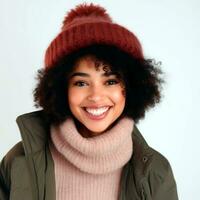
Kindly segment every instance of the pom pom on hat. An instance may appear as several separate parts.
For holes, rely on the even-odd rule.
[[[82,3],[84,4],[77,5],[75,9],[71,9],[67,14],[64,19],[62,29],[63,30],[67,27],[74,23],[79,24],[77,23],[81,24],[79,23],[83,21],[85,22],[88,21],[100,20],[109,22],[113,22],[112,21],[111,17],[107,14],[105,9],[102,7],[98,5],[90,4]]]
[[[68,23],[72,22],[74,19],[82,17],[100,17],[105,19],[106,20],[111,22],[112,21],[110,17],[106,12],[106,10],[102,7],[101,6],[92,4],[92,3],[88,5],[85,2],[84,4],[77,5],[75,9],[71,9],[67,14],[63,22],[63,26]]]
[[[118,24],[112,22],[111,16],[109,16],[104,8],[98,5],[90,4],[83,3],[70,10],[65,17],[63,23],[60,33],[56,37],[50,44],[46,51],[45,58],[45,68],[47,69],[54,66],[59,60],[75,51],[80,49],[91,45],[96,44],[112,45],[124,51],[129,54],[135,58],[143,58],[143,53],[141,45],[139,41],[135,35],[130,31],[124,27]]]

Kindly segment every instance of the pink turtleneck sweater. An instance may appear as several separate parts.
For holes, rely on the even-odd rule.
[[[50,148],[54,162],[55,171],[56,193],[56,200],[106,200],[118,200],[121,173],[123,168],[123,167],[129,160],[132,154],[133,149],[132,142],[132,132],[134,123],[132,119],[128,118],[123,118],[112,128],[101,135],[89,138],[84,138],[77,130],[74,122],[72,118],[69,118],[60,125],[55,127],[51,126],[51,137],[52,141]]]

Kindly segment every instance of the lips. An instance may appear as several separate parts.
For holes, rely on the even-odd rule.
[[[110,106],[104,106],[102,107],[94,108],[88,107],[84,107],[84,110],[88,118],[89,117],[91,119],[97,120],[102,119],[106,116],[110,109]]]

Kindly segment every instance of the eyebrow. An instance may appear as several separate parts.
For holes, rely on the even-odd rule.
[[[76,76],[85,77],[90,77],[90,75],[86,73],[82,72],[75,72],[71,75],[70,75],[69,79],[70,79]],[[102,73],[101,76],[108,77],[113,75],[117,75],[117,73],[113,72],[104,72],[106,73]]]

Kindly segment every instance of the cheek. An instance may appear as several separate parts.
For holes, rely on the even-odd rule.
[[[70,107],[75,106],[75,105],[79,105],[83,97],[81,96],[83,96],[82,93],[75,91],[77,90],[69,89],[67,93],[68,97],[69,108]]]
[[[117,104],[117,102],[121,103],[125,102],[125,90],[121,89],[119,90],[113,91],[112,94],[113,102],[114,100]]]

